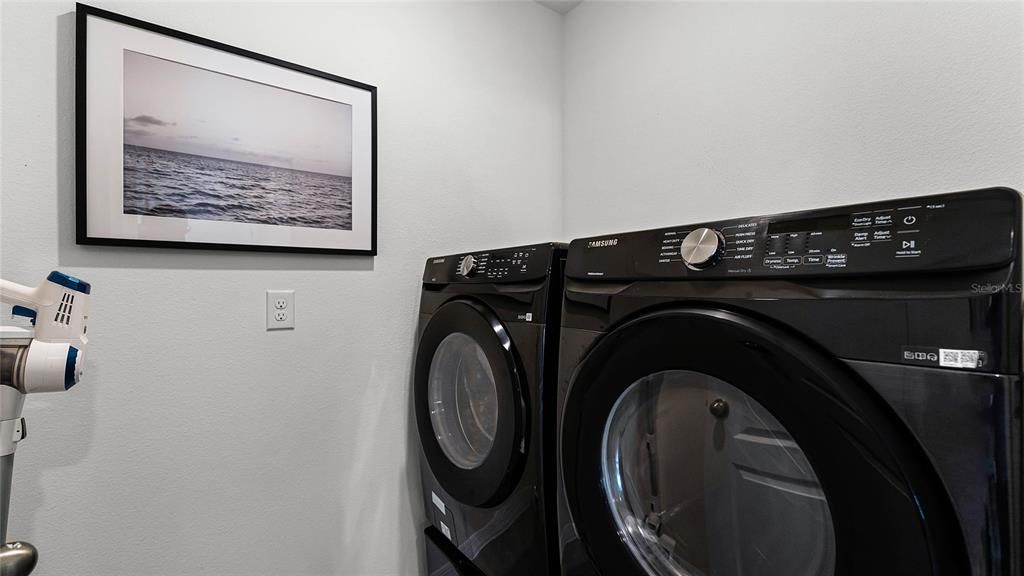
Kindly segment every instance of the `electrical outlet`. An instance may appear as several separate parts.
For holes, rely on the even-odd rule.
[[[266,294],[267,330],[291,329],[295,329],[295,294],[294,290],[267,290]]]

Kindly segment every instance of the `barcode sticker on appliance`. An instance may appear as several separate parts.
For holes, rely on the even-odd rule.
[[[442,515],[446,515],[446,508],[444,503],[437,494],[432,491],[431,494],[431,499],[434,505],[438,508]]]
[[[980,352],[976,350],[939,349],[939,364],[943,367],[968,368],[976,368],[980,367],[979,358],[980,360]]]
[[[443,522],[439,522],[441,530],[445,537],[451,540],[451,533],[449,527]]]

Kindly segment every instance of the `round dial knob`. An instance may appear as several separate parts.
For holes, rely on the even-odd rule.
[[[476,259],[471,255],[467,255],[461,259],[457,270],[458,274],[464,277],[471,277],[476,271]]]
[[[681,256],[688,268],[695,270],[705,269],[712,266],[718,262],[725,250],[725,240],[721,233],[709,228],[699,228],[689,233],[683,240],[681,246]]]

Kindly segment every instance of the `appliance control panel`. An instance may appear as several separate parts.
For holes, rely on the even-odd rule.
[[[989,189],[775,215],[745,218],[573,240],[565,268],[568,276],[577,279],[702,278],[848,275],[979,268],[1009,263],[1018,248],[1021,205],[1018,192],[1002,188]]]
[[[427,259],[423,281],[427,283],[495,283],[520,282],[541,279],[547,276],[556,244],[543,244],[442,256]]]

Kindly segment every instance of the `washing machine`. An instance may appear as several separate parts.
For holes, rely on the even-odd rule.
[[[414,369],[414,409],[420,441],[423,494],[429,522],[426,532],[428,574],[534,575],[557,574],[555,451],[557,353],[562,281],[566,246],[550,243],[429,258],[426,263],[421,299],[419,344]]]
[[[653,576],[1020,576],[1021,572],[1021,200],[1012,189],[984,189],[809,211],[694,224],[574,240],[567,258],[559,384],[559,543],[564,575]]]

